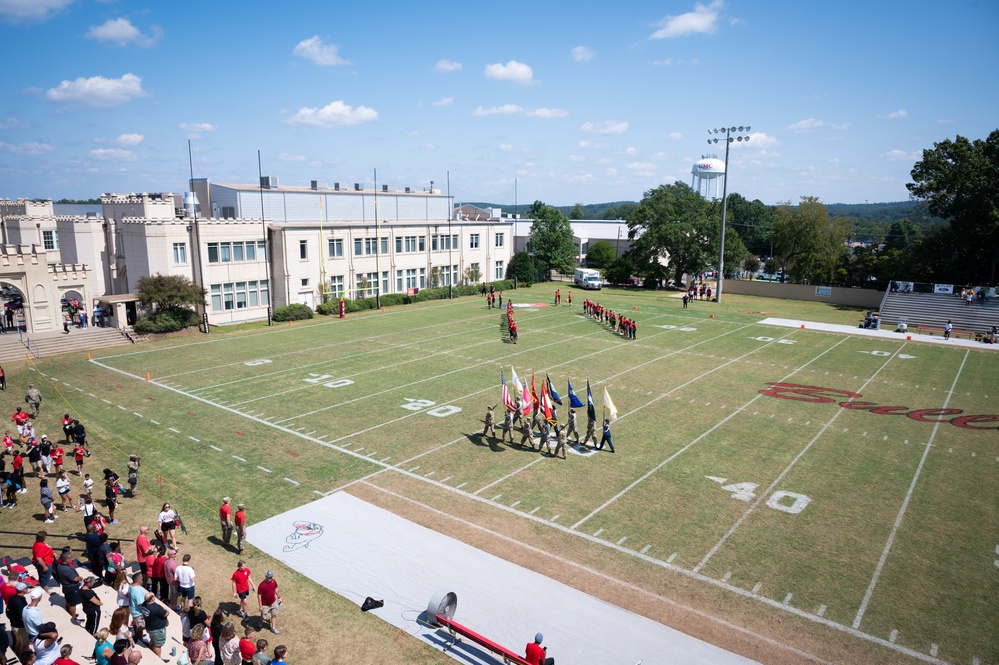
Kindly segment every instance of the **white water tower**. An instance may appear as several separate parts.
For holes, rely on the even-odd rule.
[[[692,166],[692,177],[691,188],[706,198],[717,200],[721,199],[722,184],[725,172],[725,163],[721,160],[714,156],[704,156]]]

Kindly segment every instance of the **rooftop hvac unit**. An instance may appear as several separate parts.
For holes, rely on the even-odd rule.
[[[340,184],[339,182],[335,182],[334,185],[334,189],[335,191],[339,191],[340,189]]]
[[[278,188],[278,178],[275,176],[261,176],[260,181],[260,185],[262,188],[273,189]]]
[[[360,183],[354,183],[354,187],[355,191],[361,191],[361,187]]]
[[[310,180],[310,188],[313,190],[324,190],[328,189],[327,181],[323,180]]]
[[[382,190],[384,192],[388,192],[389,190],[389,189],[388,185],[384,185],[383,183]]]
[[[411,187],[408,186],[404,188],[406,193],[411,193]]]

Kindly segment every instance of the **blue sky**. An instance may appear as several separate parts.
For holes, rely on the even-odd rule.
[[[707,144],[709,127],[749,125],[751,140],[731,150],[729,189],[770,204],[813,194],[828,203],[905,200],[910,170],[924,148],[956,135],[982,139],[998,126],[999,4],[991,0],[840,2],[763,1],[575,2],[430,3],[228,2],[149,2],[77,0],[0,0],[0,49],[5,69],[5,93],[0,99],[0,197],[90,198],[103,192],[182,191],[189,173],[187,140],[192,139],[195,176],[218,182],[256,182],[259,148],[265,175],[277,175],[282,185],[307,185],[309,179],[372,185],[373,169],[389,187],[448,186],[459,201],[485,200],[511,207],[538,199],[557,205],[640,199],[644,192],[665,182],[690,182],[690,166],[703,155],[724,152]]]

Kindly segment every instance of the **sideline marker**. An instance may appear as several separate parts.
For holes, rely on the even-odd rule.
[[[92,356],[89,352],[87,355],[88,361],[92,360]]]
[[[801,329],[805,329],[805,324],[801,324],[800,327]]]
[[[289,327],[293,327],[293,321],[290,320],[289,323]]]
[[[714,314],[711,314],[710,313],[709,318],[713,319],[714,318]]]
[[[150,381],[151,380],[150,373],[147,372],[146,375],[146,381]]]
[[[634,306],[633,304],[633,310],[637,310],[637,306]]]
[[[912,341],[912,337],[911,335],[907,335],[906,339],[908,340],[906,341]]]

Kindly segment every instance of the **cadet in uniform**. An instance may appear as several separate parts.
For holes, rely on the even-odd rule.
[[[596,422],[593,418],[588,418],[587,430],[583,438],[583,444],[585,445],[588,441],[592,439],[594,447],[597,445],[597,440],[595,434],[595,430]]]
[[[512,432],[513,428],[513,413],[507,408],[502,426],[501,442],[505,441],[507,436],[509,435],[510,443],[513,445],[514,441]]]
[[[579,435],[576,423],[576,413],[575,409],[570,409],[567,424],[565,428],[565,432],[566,439],[571,434],[575,434],[575,443],[579,444]]]
[[[484,437],[488,431],[491,437],[495,439],[495,431],[494,412],[495,406],[487,406],[487,412],[485,418],[485,425],[482,434]]]

